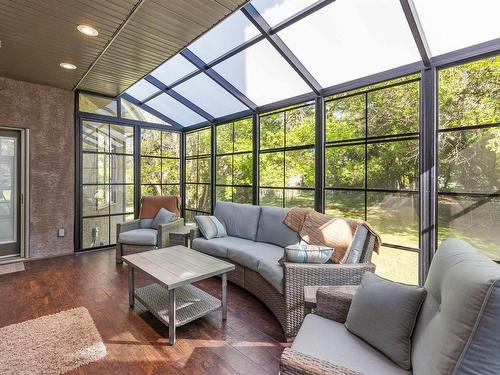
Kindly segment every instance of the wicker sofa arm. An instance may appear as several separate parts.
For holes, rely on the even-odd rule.
[[[316,294],[316,307],[315,314],[322,316],[340,323],[345,323],[354,294],[357,287],[355,286],[332,286],[328,287],[319,287]]]
[[[287,315],[287,319],[285,327],[285,335],[288,341],[296,335],[301,325],[306,313],[304,295],[304,286],[327,286],[350,285],[359,285],[365,272],[370,271],[375,272],[375,265],[371,263],[341,264],[318,264],[292,263],[284,262],[284,293]]]
[[[175,230],[184,226],[185,224],[184,218],[179,218],[171,222],[164,224],[159,224],[158,227],[158,248],[163,248],[169,246],[169,238],[170,232],[171,232]]]
[[[116,231],[117,237],[120,233],[140,228],[140,219],[130,221],[121,223],[117,223],[117,229]]]
[[[280,374],[283,375],[363,375],[362,373],[337,365],[333,363],[316,358],[286,347],[281,356],[280,367]]]
[[[199,228],[193,228],[192,230],[191,228],[190,235],[191,241],[192,241],[197,238],[202,237],[202,234]]]
[[[292,263],[284,262],[284,273],[285,289],[291,291],[299,290],[303,295],[303,287],[307,286],[354,285],[359,285],[362,277],[366,271],[375,272],[375,265],[371,263],[339,264],[324,264]]]

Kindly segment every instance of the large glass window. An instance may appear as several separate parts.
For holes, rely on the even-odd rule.
[[[252,189],[253,171],[253,157],[252,153],[253,147],[253,125],[252,118],[249,118],[222,125],[216,126],[216,194],[217,200],[224,201],[230,201],[240,203],[253,203]]]
[[[500,98],[498,89],[500,82],[500,56],[490,58],[446,69],[439,71],[439,129],[438,142],[439,146],[438,211],[438,237],[440,241],[448,237],[452,237],[464,239],[495,260],[500,260]]]
[[[305,207],[314,208],[315,166],[315,104],[309,104],[300,107],[260,116],[260,174],[259,201],[261,205],[284,207]]]
[[[143,128],[141,131],[141,196],[150,195],[180,195],[180,133],[171,132],[152,129],[147,129]]]
[[[186,187],[185,210],[185,220],[192,223],[195,215],[202,214],[210,214],[212,209],[211,194],[211,128],[205,128],[197,131],[190,132],[186,134],[186,160],[185,175]]]
[[[116,223],[134,219],[134,159],[133,152],[134,136],[133,127],[107,123],[82,121],[82,182],[81,193],[82,215],[82,248],[89,248],[109,245],[115,243],[116,229]]]
[[[381,235],[384,244],[378,256],[374,255],[374,260],[377,265],[377,272],[392,279],[416,284],[418,280],[419,216],[419,174],[419,78],[415,76],[332,97],[326,101],[326,119],[325,202],[327,214],[367,220]]]

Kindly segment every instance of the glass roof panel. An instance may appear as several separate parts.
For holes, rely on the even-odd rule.
[[[147,105],[158,111],[183,126],[189,126],[203,122],[205,119],[182,104],[170,96],[166,94],[162,94],[157,97],[147,102]]]
[[[210,78],[204,73],[202,73],[175,87],[175,91],[176,91],[183,96],[210,114],[214,117],[220,117],[249,109]]]
[[[160,91],[158,88],[146,81],[142,79],[139,81],[124,92],[130,95],[136,99],[140,101],[142,101],[146,98]]]
[[[500,38],[500,24],[499,20],[500,8],[500,0],[476,0],[471,2],[470,0],[441,0],[437,1],[421,0],[413,0],[419,18],[432,55],[434,56],[466,47],[488,41],[493,39]]]
[[[271,26],[275,26],[276,25],[318,1],[316,0],[253,0],[251,3]]]
[[[189,46],[188,48],[205,62],[208,63],[234,48],[256,36],[260,33],[243,14],[242,12],[238,11],[227,18]]]
[[[156,78],[162,82],[167,86],[193,72],[198,69],[181,55],[177,54],[172,57],[152,72],[151,75]]]
[[[123,118],[158,124],[169,125],[169,124],[156,116],[152,114],[140,107],[122,98],[121,103],[121,114]]]
[[[422,60],[420,56],[400,4],[398,0],[338,0],[281,31],[279,35],[296,56],[319,82],[324,88]]]
[[[270,44],[267,40],[263,40],[215,66],[214,69],[251,100],[259,106],[300,95],[312,91],[309,87],[281,56]]]

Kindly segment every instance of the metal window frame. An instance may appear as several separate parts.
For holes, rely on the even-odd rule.
[[[84,218],[101,217],[109,217],[132,214],[136,217],[139,215],[141,191],[140,176],[140,135],[142,129],[155,129],[164,132],[169,132],[178,133],[181,139],[183,138],[185,133],[180,131],[183,127],[178,127],[152,123],[112,116],[102,115],[79,111],[80,93],[115,99],[117,100],[117,116],[121,116],[121,97],[116,98],[106,95],[84,90],[76,90],[74,101],[74,117],[75,121],[74,125],[75,157],[75,194],[74,198],[75,206],[74,229],[74,246],[75,252],[94,250],[104,248],[109,248],[112,244],[90,248],[83,248],[83,202],[82,198],[83,180],[83,173],[82,126],[84,121],[104,123],[108,125],[113,124],[132,127],[134,136],[133,154],[123,154],[134,157],[134,174],[133,183],[119,184],[108,183],[104,185],[113,185],[134,186],[134,213],[125,213],[101,215],[88,215]],[[184,151],[184,145],[181,141],[180,148],[180,152]],[[179,184],[182,191],[183,184],[182,175]],[[183,167],[182,157],[180,163],[181,171]],[[85,152],[90,154],[95,153],[91,151]],[[107,151],[105,155],[111,155]],[[162,115],[158,117],[163,120]],[[112,153],[118,155],[123,153]],[[97,155],[101,152],[95,152]]]

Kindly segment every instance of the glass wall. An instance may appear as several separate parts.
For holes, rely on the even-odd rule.
[[[303,207],[314,208],[315,168],[315,104],[308,104],[303,106],[260,116],[260,136],[259,171],[260,175],[259,198],[259,204],[264,205],[282,207]]]
[[[134,215],[134,157],[133,152],[134,136],[133,127],[100,122],[82,121],[82,181],[81,192],[83,248],[89,248],[103,246],[115,243],[116,223],[132,219]]]
[[[171,132],[154,129],[150,129],[142,128],[141,133],[141,196],[150,195],[180,195],[180,133]]]
[[[419,212],[419,77],[413,76],[329,98],[326,102],[325,208],[327,214],[366,220],[381,234],[384,246],[374,260],[377,265],[377,273],[392,279],[418,284]]]
[[[252,184],[253,178],[253,122],[251,117],[234,122],[217,126],[216,129],[216,199],[222,201],[230,201],[238,203],[247,203],[251,204],[253,200]]]
[[[78,112],[80,131],[80,176],[78,194],[81,203],[77,206],[80,235],[77,239],[77,250],[113,245],[116,241],[116,223],[133,220],[137,213],[135,200],[141,195],[169,194],[180,195],[180,133],[171,131],[167,123],[135,105],[120,98],[116,99],[80,92],[78,96]],[[140,134],[140,142],[134,138]]]
[[[438,139],[439,151],[438,204],[438,236],[440,241],[447,237],[456,237],[466,240],[493,259],[500,260],[500,96],[499,92],[500,76],[500,57],[498,56],[466,64],[452,67],[439,71],[439,132]]]
[[[185,210],[185,218],[186,222],[194,222],[194,215],[205,214],[210,214],[212,210],[211,195],[211,128],[206,128],[191,132],[186,134],[186,162],[185,175],[186,187]]]

